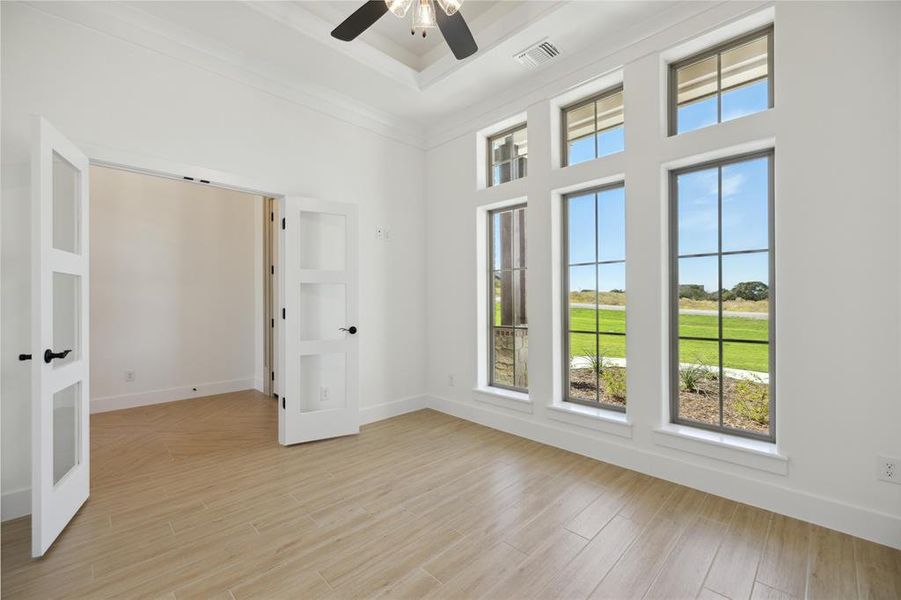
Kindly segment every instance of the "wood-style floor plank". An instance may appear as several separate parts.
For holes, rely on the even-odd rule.
[[[2,523],[2,594],[4,598],[208,598],[228,600],[251,598],[394,599],[433,598],[515,600],[530,598],[703,598],[708,600],[768,598],[901,598],[901,555],[899,551],[517,437],[427,409],[365,426],[360,435],[284,448],[276,443],[277,408],[274,401],[251,391],[92,415],[91,496],[43,560],[30,560],[30,519]]]

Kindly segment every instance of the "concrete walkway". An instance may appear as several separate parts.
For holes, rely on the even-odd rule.
[[[769,313],[733,311],[723,311],[723,316],[732,317],[768,320]],[[680,314],[691,315],[716,316],[717,310],[699,309],[680,309]],[[618,305],[599,305],[598,308],[602,310],[624,311],[626,306]],[[569,306],[576,308],[586,308],[590,309],[594,308],[594,304],[574,303]]]

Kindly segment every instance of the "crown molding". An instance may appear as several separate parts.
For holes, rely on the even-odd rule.
[[[243,84],[339,120],[365,129],[387,138],[421,149],[425,148],[425,140],[422,129],[416,122],[386,113],[326,87],[307,83],[287,83],[289,78],[278,68],[262,61],[250,59],[243,54],[168,21],[157,18],[135,7],[118,2],[98,3],[58,3],[26,2],[29,8],[146,49]]]

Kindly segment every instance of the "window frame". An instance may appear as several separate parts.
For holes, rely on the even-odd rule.
[[[487,377],[488,387],[528,394],[530,388],[506,385],[495,381],[495,354],[494,333],[496,329],[505,329],[514,331],[513,362],[513,381],[516,382],[516,359],[515,336],[517,330],[523,330],[528,334],[529,328],[528,321],[525,327],[514,325],[507,326],[495,325],[494,320],[494,270],[494,234],[493,219],[496,214],[507,212],[514,212],[519,209],[524,209],[526,217],[526,227],[528,227],[528,202],[522,202],[487,210],[487,287],[487,336],[488,350],[487,354],[488,362]],[[528,282],[528,263],[523,256],[525,267],[510,269],[512,271],[525,271]]]
[[[576,398],[569,398],[569,388],[571,364],[570,351],[570,331],[569,297],[570,268],[569,257],[569,198],[600,193],[607,190],[621,188],[625,191],[625,180],[621,180],[600,185],[573,191],[562,196],[560,224],[561,232],[561,309],[562,361],[563,371],[561,397],[563,401],[593,408],[625,413],[628,407],[600,402],[600,385],[598,384],[596,392],[597,402],[592,402]],[[602,264],[627,264],[628,258],[624,251],[624,258],[620,261],[597,261],[593,263],[596,267]],[[594,230],[597,237],[598,222],[597,198],[595,198],[595,219]],[[604,335],[613,335],[627,338],[627,332],[621,333],[604,333]],[[598,352],[598,339],[602,332],[595,330],[596,344],[596,352]],[[624,311],[628,321],[628,300]],[[597,238],[595,256],[597,260]],[[624,240],[628,232],[624,230]],[[591,334],[593,332],[576,332]],[[628,383],[627,385],[627,402],[628,400]]]
[[[487,187],[492,187],[524,178],[527,175],[512,176],[513,170],[513,166],[516,162],[513,157],[506,161],[494,162],[492,150],[492,144],[497,140],[516,133],[521,130],[526,130],[527,140],[528,138],[528,122],[523,122],[486,137],[486,153]],[[511,178],[509,181],[499,182],[494,181],[494,176],[493,167],[508,162],[511,164]],[[528,164],[528,151],[525,156],[526,164]]]
[[[678,111],[677,96],[677,71],[682,68],[717,55],[717,122],[710,126],[722,124],[722,72],[720,55],[725,52],[764,36],[767,36],[767,50],[768,110],[774,108],[774,23],[765,26],[754,30],[668,64],[668,105],[667,109],[668,123],[668,136],[682,135],[677,132],[677,115]],[[707,127],[701,127],[684,133],[690,133]]]
[[[775,188],[774,184],[775,148],[762,150],[706,161],[670,171],[668,212],[669,226],[669,317],[670,423],[772,443],[776,443],[776,300],[777,296],[775,270]],[[684,174],[714,168],[718,168],[718,251],[709,255],[718,257],[719,287],[722,287],[722,256],[753,253],[759,250],[722,251],[722,167],[760,158],[768,158],[768,197],[767,201],[768,259],[768,338],[766,342],[768,350],[769,433],[765,434],[730,427],[723,425],[723,392],[721,384],[719,396],[720,410],[720,425],[716,426],[692,420],[683,420],[679,416],[680,369],[679,364],[679,328],[679,276],[678,265],[680,257],[678,251],[678,177]],[[722,382],[723,345],[724,341],[722,327],[722,294],[720,289],[718,313],[719,331],[717,341],[719,348],[719,377]],[[742,343],[765,343],[745,340],[736,340]]]
[[[573,165],[569,165],[569,150],[568,148],[570,140],[567,139],[567,113],[582,107],[618,93],[623,93],[623,114],[624,118],[622,126],[625,127],[625,112],[624,108],[625,100],[624,87],[621,82],[598,93],[574,102],[560,108],[561,121],[561,127],[562,169]],[[595,156],[592,160],[596,160],[603,157],[598,155],[598,149],[597,134],[612,128],[608,128],[600,131],[596,129],[597,125],[597,110],[595,109],[594,113],[595,125],[595,129],[591,135],[595,135]]]

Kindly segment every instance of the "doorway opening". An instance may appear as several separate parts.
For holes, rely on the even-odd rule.
[[[181,179],[95,165],[91,168],[90,249],[90,297],[91,413],[254,389],[268,397],[277,393],[275,386],[274,315],[277,238],[273,233],[278,203],[270,197]]]

